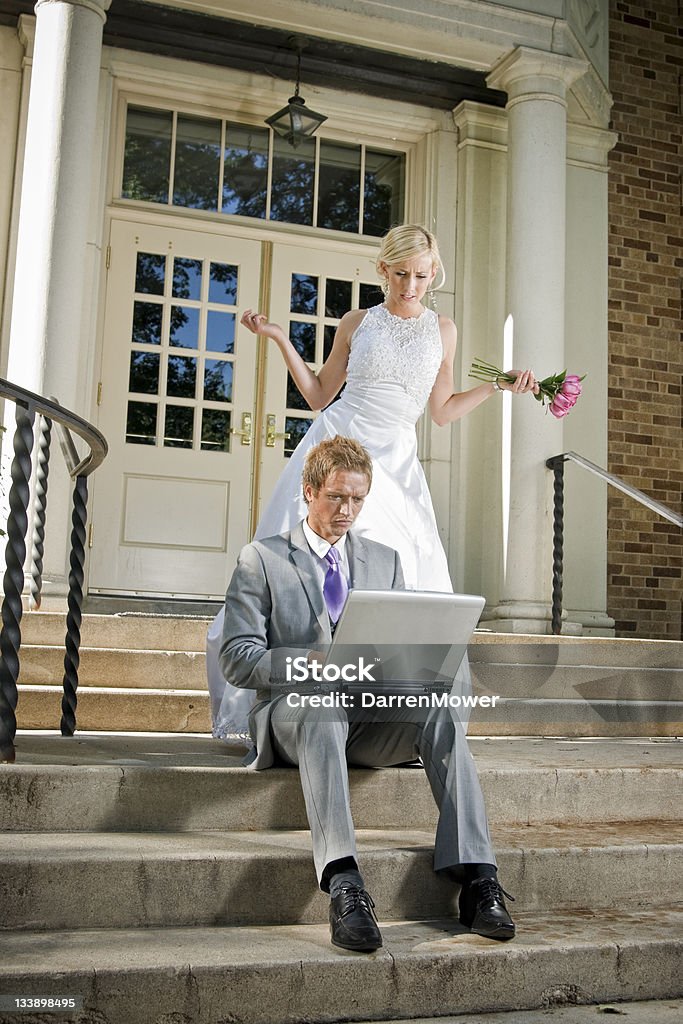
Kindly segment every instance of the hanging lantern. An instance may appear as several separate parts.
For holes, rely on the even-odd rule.
[[[265,123],[272,127],[277,134],[295,148],[305,139],[311,137],[323,122],[327,120],[326,116],[306,107],[304,98],[299,95],[301,60],[301,47],[298,51],[296,87],[294,95],[288,100],[288,104],[269,117],[265,119]]]

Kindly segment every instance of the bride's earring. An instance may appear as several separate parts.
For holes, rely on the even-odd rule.
[[[429,288],[427,294],[429,306],[434,310],[436,310],[436,296],[434,290],[431,288]]]
[[[383,293],[386,299],[389,294],[389,287],[388,278],[384,277],[381,287]]]

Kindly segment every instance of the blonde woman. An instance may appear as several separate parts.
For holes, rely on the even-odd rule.
[[[330,355],[317,373],[306,364],[281,327],[257,312],[245,310],[240,322],[255,335],[270,338],[280,350],[294,382],[312,410],[322,410],[291,457],[260,520],[255,539],[281,534],[306,517],[300,477],[307,451],[324,438],[342,435],[354,438],[368,450],[373,460],[373,484],[356,531],[399,551],[407,589],[452,591],[446,556],[440,540],[428,486],[418,458],[415,424],[428,404],[432,420],[441,426],[463,417],[500,389],[519,394],[538,390],[532,370],[516,371],[515,382],[483,383],[463,392],[454,392],[453,363],[457,340],[455,323],[422,304],[427,292],[443,283],[444,273],[436,237],[420,225],[404,225],[391,229],[383,239],[376,265],[386,299],[378,306],[346,313],[339,323]],[[221,711],[216,715],[217,697],[226,689],[216,663],[223,618],[221,612],[210,630],[207,659],[217,735],[246,732],[245,716],[237,707],[251,696],[230,686]],[[332,401],[345,383],[340,399]]]

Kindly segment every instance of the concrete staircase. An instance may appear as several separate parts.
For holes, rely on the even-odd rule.
[[[82,623],[77,718],[78,730],[133,732],[182,732],[199,733],[211,731],[209,697],[206,685],[205,646],[208,619],[131,614],[117,615],[84,615]],[[22,640],[17,719],[20,729],[54,729],[59,727],[62,689],[65,617],[55,612],[26,613],[22,620]]]
[[[541,719],[523,711],[516,723],[481,717],[472,744],[484,790],[503,884],[514,896],[518,938],[504,945],[465,933],[456,921],[456,888],[431,872],[431,851],[436,814],[424,773],[418,768],[351,772],[352,803],[366,882],[376,901],[385,947],[371,955],[346,953],[329,945],[326,899],[316,888],[297,771],[282,769],[257,774],[241,767],[241,750],[191,733],[208,727],[208,698],[203,688],[203,622],[100,616],[85,619],[78,734],[71,739],[36,730],[58,722],[62,618],[42,614],[25,617],[17,764],[0,766],[0,994],[73,995],[83,1000],[83,1010],[58,1016],[66,1024],[280,1024],[413,1018],[617,1000],[669,999],[683,994],[680,965],[683,948],[683,745],[675,737],[682,644],[654,644],[625,652],[602,641],[520,640],[516,665],[511,640],[482,633],[471,650],[478,687],[550,696]],[[0,1013],[0,1021],[42,1022],[40,1015]],[[641,721],[655,725],[649,739],[629,735]],[[566,730],[564,739],[540,735],[545,722]],[[537,736],[503,735],[532,722]],[[580,726],[582,703],[586,731],[608,735],[565,735]]]
[[[514,636],[477,632],[469,651],[476,693],[500,695],[496,708],[474,710],[469,731],[474,735],[679,735],[683,733],[683,642],[568,637]],[[77,716],[79,730],[174,732],[194,733],[211,732],[209,698],[205,681],[205,642],[208,619],[134,614],[88,615],[83,616]],[[62,692],[64,616],[50,611],[23,616],[18,724],[23,729],[57,729]]]

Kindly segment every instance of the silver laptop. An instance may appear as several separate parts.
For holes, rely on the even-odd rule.
[[[324,664],[347,670],[339,679],[350,692],[376,687],[381,690],[420,694],[434,690],[445,691],[450,689],[485,603],[481,596],[434,592],[353,590],[349,593]],[[353,666],[364,667],[366,671],[356,673],[360,678],[354,679]]]

